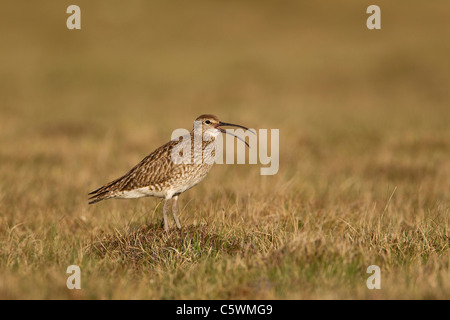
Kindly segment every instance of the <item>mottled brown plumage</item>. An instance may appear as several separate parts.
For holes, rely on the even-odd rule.
[[[160,186],[165,183],[169,182],[171,176],[170,174],[174,167],[175,166],[170,157],[170,153],[178,141],[171,141],[157,149],[147,156],[127,173],[121,177],[109,183],[90,193],[91,199],[90,204],[106,199],[114,197],[123,191],[129,191],[144,187],[155,187]]]
[[[127,173],[121,177],[97,189],[90,193],[89,204],[112,198],[136,198],[148,196],[162,197],[166,199],[163,210],[164,221],[164,228],[168,232],[167,212],[168,201],[173,198],[173,215],[178,228],[181,227],[177,214],[177,203],[178,195],[194,186],[204,179],[211,168],[214,162],[216,144],[215,137],[222,132],[227,133],[220,126],[229,125],[248,129],[242,126],[221,122],[215,115],[202,115],[195,120],[193,130],[187,135],[171,141],[160,147],[147,156]]]

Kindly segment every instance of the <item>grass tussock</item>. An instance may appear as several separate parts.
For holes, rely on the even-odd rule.
[[[107,258],[126,264],[131,264],[138,268],[150,268],[156,265],[171,263],[175,264],[195,263],[202,259],[216,258],[220,255],[234,255],[246,252],[254,245],[248,240],[249,236],[242,238],[233,237],[225,234],[215,233],[205,225],[197,226],[188,226],[180,230],[172,229],[168,235],[159,224],[151,224],[132,230],[125,230],[123,234],[118,231],[112,234],[101,234],[96,237],[99,238],[87,247],[87,253],[97,255],[101,258],[109,257]]]

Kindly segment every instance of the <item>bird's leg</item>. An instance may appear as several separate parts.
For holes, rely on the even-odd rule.
[[[168,206],[170,199],[166,199],[163,208],[163,216],[164,228],[167,233],[168,233],[169,229],[168,224],[168,220],[167,216]]]
[[[174,196],[176,197],[173,197],[172,209],[173,217],[176,223],[177,228],[180,229],[181,229],[181,225],[178,216],[178,196]]]

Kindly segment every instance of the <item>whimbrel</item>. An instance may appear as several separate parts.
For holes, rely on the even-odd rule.
[[[137,198],[151,196],[165,199],[163,210],[163,221],[165,232],[169,230],[167,214],[170,199],[172,199],[172,212],[177,228],[182,228],[178,216],[178,196],[196,185],[204,179],[214,163],[216,143],[216,137],[221,133],[230,134],[248,144],[236,135],[220,127],[227,126],[232,126],[250,130],[244,126],[221,122],[215,115],[200,115],[194,122],[194,127],[190,134],[171,141],[158,148],[147,156],[127,173],[121,177],[97,189],[90,193],[89,204],[112,198]]]

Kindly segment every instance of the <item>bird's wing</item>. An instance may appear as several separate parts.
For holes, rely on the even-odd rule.
[[[180,140],[173,140],[160,147],[147,156],[127,173],[121,177],[89,193],[91,202],[92,203],[102,200],[108,195],[117,192],[126,191],[148,186],[159,184],[167,180],[174,167],[176,164],[172,161],[171,156],[172,149],[178,144]]]

